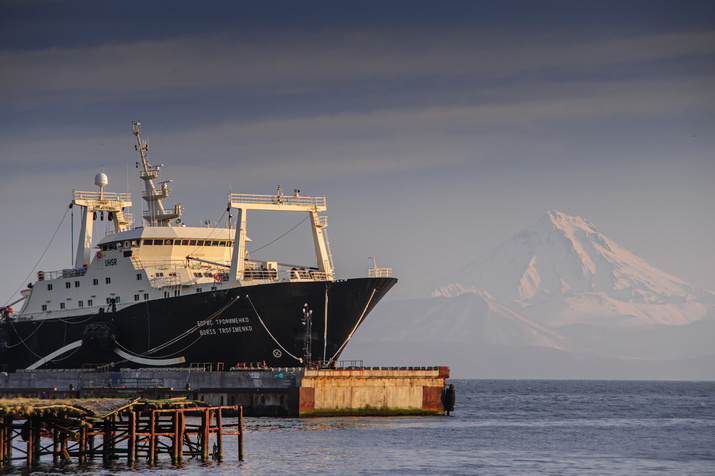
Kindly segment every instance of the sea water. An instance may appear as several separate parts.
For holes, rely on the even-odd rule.
[[[176,467],[165,459],[153,467],[141,461],[131,470],[124,463],[77,465],[55,468],[45,463],[34,474],[148,474],[164,476],[284,474],[289,475],[327,474],[369,474],[592,475],[635,475],[650,474],[697,475],[715,474],[715,382],[567,381],[490,380],[450,380],[457,388],[456,411],[450,416],[421,417],[331,418],[300,419],[290,418],[245,418],[245,462],[237,462],[236,437],[224,437],[224,462],[201,463],[191,459]],[[5,471],[22,471],[18,466]]]

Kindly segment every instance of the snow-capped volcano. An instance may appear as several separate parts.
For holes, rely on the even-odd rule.
[[[359,330],[343,356],[349,359],[366,359],[370,365],[421,365],[430,362],[447,362],[459,376],[474,378],[599,378],[712,379],[715,359],[711,343],[715,322],[715,295],[710,291],[699,291],[680,279],[656,268],[603,235],[587,220],[551,210],[529,227],[462,268],[434,282],[420,298],[383,303]]]
[[[551,210],[525,230],[517,234],[462,268],[434,283],[432,296],[450,296],[479,289],[486,290],[499,301],[539,321],[559,325],[589,320],[593,317],[611,317],[620,316],[633,319],[620,320],[618,325],[657,324],[683,324],[702,317],[707,312],[706,307],[693,302],[695,290],[683,280],[657,269],[642,258],[636,256],[601,233],[588,220]]]

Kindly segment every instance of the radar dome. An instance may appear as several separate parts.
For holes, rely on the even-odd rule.
[[[102,172],[103,173],[98,173],[95,177],[95,185],[99,187],[103,187],[107,185],[108,183],[108,178],[106,174]]]

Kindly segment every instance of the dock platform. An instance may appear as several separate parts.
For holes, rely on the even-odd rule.
[[[286,416],[295,417],[353,415],[435,415],[444,413],[441,398],[449,373],[449,367],[369,367],[355,365],[338,368],[322,369],[288,368],[257,368],[214,371],[211,367],[163,369],[122,369],[118,371],[74,370],[0,372],[0,398],[29,397],[48,399],[69,398],[132,398],[167,399],[181,397],[204,402],[214,406],[242,406],[245,416]]]

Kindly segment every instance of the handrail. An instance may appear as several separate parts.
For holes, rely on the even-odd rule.
[[[115,201],[131,201],[131,192],[108,192],[88,191],[81,191],[73,190],[73,199],[78,200],[108,201],[106,202]]]
[[[368,275],[368,277],[392,277],[392,268],[369,268],[367,269]]]
[[[282,204],[287,205],[313,206],[320,207],[326,207],[326,197],[297,196],[275,195],[240,194],[230,194],[230,201],[233,203],[245,203],[249,204],[278,205]]]
[[[143,259],[133,256],[130,258],[135,269],[145,269],[150,268],[162,270],[180,268],[188,268],[186,261],[174,259]]]
[[[38,281],[51,280],[61,278],[67,278],[84,276],[86,274],[87,268],[70,268],[66,269],[51,271],[38,271]]]

